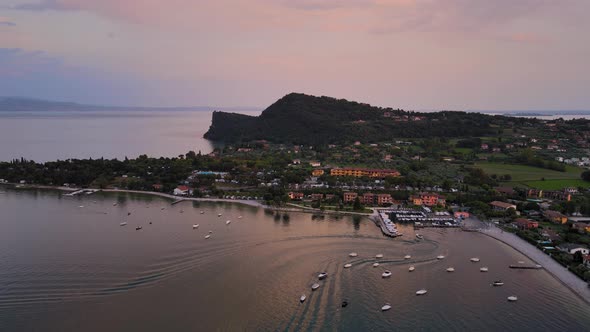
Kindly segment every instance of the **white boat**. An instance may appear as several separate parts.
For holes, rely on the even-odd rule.
[[[204,211],[200,211],[200,214],[204,214]]]
[[[127,222],[124,222],[120,223],[120,226],[126,226],[127,224]]]
[[[423,295],[427,293],[427,290],[423,289],[419,290],[416,292],[416,295]]]
[[[413,272],[415,269],[415,267],[414,266],[410,266],[409,268],[409,272]]]
[[[328,274],[325,272],[323,272],[319,274],[318,277],[319,280],[323,280],[323,279],[327,278]]]
[[[421,235],[419,234],[418,234],[416,234],[416,238],[421,239],[425,238]]]
[[[382,273],[382,278],[387,278],[391,277],[392,274],[391,271],[387,270]]]
[[[353,252],[348,255],[351,257],[356,257],[359,255],[355,252]]]
[[[472,262],[478,262],[481,260],[479,258],[475,257],[474,257],[469,260]]]
[[[481,269],[480,267],[480,272],[488,272],[488,267],[482,267]]]
[[[137,225],[136,230],[141,230],[142,228],[142,226],[138,226]]]
[[[348,263],[344,265],[344,268],[349,268],[353,265],[349,263]]]
[[[208,239],[212,236],[209,234],[205,236],[205,239]]]
[[[387,311],[391,309],[391,305],[388,303],[386,303],[386,304],[382,306],[381,310],[383,311]]]
[[[384,257],[383,254],[377,254],[375,257],[379,259],[379,258],[383,258]]]
[[[84,208],[84,206],[82,205],[80,205],[79,208]]]
[[[212,234],[214,232],[210,231],[209,230],[209,234]]]
[[[165,210],[165,207],[161,207],[161,210]]]
[[[444,255],[440,255],[436,257],[438,260],[441,260],[445,258],[445,256]]]
[[[502,286],[505,284],[500,280],[496,280],[498,281],[494,281],[492,285],[495,286]]]
[[[302,296],[301,294],[300,301],[302,303],[306,300],[306,296],[304,293]]]
[[[312,291],[313,291],[317,290],[320,286],[320,284],[316,283],[314,283],[311,287]]]
[[[372,265],[374,268],[379,266],[380,264],[376,262]]]
[[[231,222],[231,220],[227,220],[226,223],[226,225],[229,225]]]
[[[242,216],[238,216],[238,219],[242,219]]]
[[[508,301],[514,302],[518,300],[519,299],[515,296],[510,296],[506,299],[508,299]]]
[[[445,270],[448,272],[453,272],[456,270],[452,267],[450,267]]]
[[[113,206],[117,206],[118,204],[117,203],[113,203]]]
[[[407,255],[403,257],[405,258],[403,259],[407,259],[405,260],[410,259],[411,259],[411,255]]]
[[[199,224],[193,224],[192,228],[195,229],[197,229],[199,226]]]
[[[221,217],[223,215],[220,213],[218,213],[218,217]]]
[[[518,261],[518,264],[523,264],[526,262],[522,261]]]

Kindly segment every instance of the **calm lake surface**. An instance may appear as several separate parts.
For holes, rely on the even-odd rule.
[[[208,153],[213,150],[213,143],[203,138],[211,123],[211,111],[121,111],[85,112],[0,112],[0,162],[22,157],[39,162],[73,158],[117,158],[121,159],[125,157],[134,158],[142,154],[154,157],[174,157],[192,150],[196,152]],[[244,114],[259,115],[259,111],[240,111]]]
[[[379,229],[366,218],[336,217],[314,218],[311,214],[291,213],[287,220],[257,208],[234,204],[185,202],[172,206],[168,200],[142,195],[100,193],[69,198],[53,191],[16,190],[0,187],[0,331],[300,331],[315,330],[338,331],[382,331],[405,330],[438,331],[588,331],[590,324],[590,307],[543,270],[511,270],[507,266],[520,260],[530,263],[523,255],[483,235],[455,230],[432,229],[421,231],[426,239],[417,243],[412,227],[402,227],[403,237],[391,240],[382,236]],[[310,288],[322,270],[330,275],[314,293]],[[384,255],[378,268],[371,267],[380,252]],[[491,287],[490,282],[502,278],[504,287]],[[385,268],[394,274],[389,280],[380,277]],[[381,312],[380,307],[388,302],[393,306],[389,312]],[[416,296],[415,291],[422,288],[429,290],[426,296]],[[508,303],[506,297],[518,295],[518,302]],[[470,263],[469,257],[481,257],[481,263]],[[489,266],[489,273],[478,272],[480,266]],[[302,293],[308,297],[304,303],[298,303]],[[444,272],[450,265],[456,269],[454,273]],[[347,308],[340,308],[343,300],[350,302]],[[354,264],[349,270],[342,267],[348,262]],[[441,254],[447,257],[439,262],[435,257]],[[407,272],[410,265],[417,267],[413,273]],[[354,250],[359,257],[347,257]],[[407,254],[413,257],[409,260],[402,259]],[[210,230],[213,237],[205,239]]]

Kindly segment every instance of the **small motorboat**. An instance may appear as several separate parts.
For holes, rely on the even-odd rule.
[[[513,302],[517,301],[519,299],[515,296],[509,296],[507,299],[508,301]]]
[[[386,303],[386,304],[382,306],[381,311],[387,311],[391,309],[391,305],[388,303]]]
[[[306,300],[306,296],[304,293],[302,296],[301,294],[300,301],[302,303]]]
[[[318,283],[314,283],[311,287],[312,291],[313,291],[317,290],[320,286],[320,284]]]
[[[474,257],[469,260],[472,262],[478,262],[481,260],[479,258],[475,257]]]
[[[204,211],[200,211],[200,214],[204,214]]]
[[[383,258],[383,254],[377,254],[375,257],[378,259]]]
[[[355,252],[353,252],[349,254],[349,257],[356,257],[359,255]]]
[[[221,217],[223,215],[220,213],[218,213],[218,217]]]
[[[131,212],[128,212],[128,216],[131,215]]]
[[[407,259],[411,259],[411,255],[407,255],[403,257],[405,258],[403,259],[409,260]]]
[[[409,268],[409,272],[413,272],[415,269],[415,267],[414,266],[410,266]]]
[[[495,281],[494,281],[492,285],[495,286],[503,286],[504,284],[501,280],[497,280]]]
[[[161,207],[161,210],[165,210],[165,207]]]
[[[387,278],[391,277],[392,274],[391,271],[387,270],[382,273],[382,278]]]
[[[136,230],[141,230],[142,228],[142,226],[138,226],[137,225]]]
[[[416,238],[421,239],[425,238],[421,235],[419,234],[418,234],[416,234]]]
[[[352,264],[350,263],[348,263],[344,265],[344,268],[348,268],[352,267]]]
[[[184,210],[180,210],[180,213],[184,213]]]
[[[416,291],[416,295],[423,295],[427,293],[427,290],[423,289]]]
[[[231,222],[231,220],[227,220],[226,223],[226,225],[229,225]]]
[[[375,263],[372,265],[374,268],[379,266],[380,264],[376,262],[377,263]]]
[[[113,203],[113,206],[117,206],[118,204],[117,203]]]
[[[205,239],[209,239],[211,236],[211,234],[209,234],[205,236]]]
[[[342,302],[341,306],[342,308],[347,307],[348,303],[349,302],[345,300],[343,301]]]
[[[319,280],[323,280],[323,279],[327,278],[328,274],[325,272],[323,272],[319,274],[318,277]]]
[[[481,267],[480,270],[480,272],[488,272],[488,267]]]
[[[127,224],[127,222],[124,222],[120,223],[120,226],[126,226]]]
[[[445,256],[444,255],[440,255],[436,257],[438,260],[441,260],[445,258]]]
[[[214,232],[210,231],[207,233],[211,234]]]
[[[79,208],[84,208],[84,206],[82,205],[80,205]]]
[[[239,217],[238,215],[238,219],[242,219],[242,218],[241,214]]]
[[[450,267],[445,270],[448,272],[453,272],[456,270],[452,267]]]
[[[199,228],[199,224],[193,224],[192,228],[195,229]]]

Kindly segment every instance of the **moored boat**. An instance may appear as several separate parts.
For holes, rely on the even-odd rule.
[[[192,228],[195,229],[197,229],[199,226],[199,224],[193,224]]]
[[[480,270],[480,272],[488,272],[488,267],[481,267]]]
[[[313,291],[317,290],[320,286],[320,284],[316,283],[314,283],[311,287],[312,291]]]
[[[456,270],[452,267],[450,267],[445,270],[448,272],[453,272]]]
[[[391,277],[392,273],[391,271],[387,270],[385,270],[382,274],[382,278],[387,278]]]
[[[500,280],[497,280],[493,282],[492,285],[495,286],[503,286],[504,284],[504,282]]]
[[[122,222],[121,221],[120,226],[126,226],[127,224],[127,222]]]
[[[212,236],[209,234],[205,236],[205,239],[208,239]]]
[[[306,300],[306,296],[304,293],[302,296],[301,294],[300,301],[302,303]]]
[[[320,280],[324,280],[323,279],[327,278],[328,274],[326,272],[322,272],[318,275],[318,279]]]
[[[411,255],[406,255],[405,254],[404,259],[407,259],[405,260],[411,259]]]
[[[379,266],[380,264],[376,262],[372,265],[374,268]]]
[[[417,291],[416,290],[416,295],[423,295],[427,293],[427,290],[426,289],[422,289]]]
[[[472,262],[478,262],[481,260],[479,258],[475,257],[474,257],[469,260]]]
[[[353,252],[349,254],[349,257],[356,257],[359,255],[355,252]]]
[[[383,254],[377,254],[375,257],[378,259],[383,258]]]
[[[391,305],[388,303],[387,303],[381,307],[382,312],[383,311],[387,311],[391,309]]]
[[[350,263],[348,263],[344,265],[344,268],[349,268],[353,265]]]
[[[414,266],[410,266],[409,268],[409,272],[413,272],[415,269],[415,267]]]
[[[441,260],[445,258],[445,256],[444,255],[440,255],[436,257],[438,260]]]
[[[227,220],[226,223],[226,225],[229,225],[231,222],[231,220]]]
[[[513,302],[517,301],[519,299],[515,296],[509,296],[507,299],[508,301]]]

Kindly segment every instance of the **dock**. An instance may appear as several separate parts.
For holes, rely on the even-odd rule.
[[[83,194],[90,195],[99,191],[101,190],[97,189],[80,189],[82,190],[77,190],[77,191],[66,194],[63,196],[75,196]]]
[[[402,234],[397,231],[397,227],[391,221],[388,217],[386,213],[380,212],[376,216],[375,221],[381,229],[383,234],[387,236],[395,238],[396,237],[404,235]]]
[[[544,268],[540,265],[509,265],[509,268],[514,269],[541,269]]]

